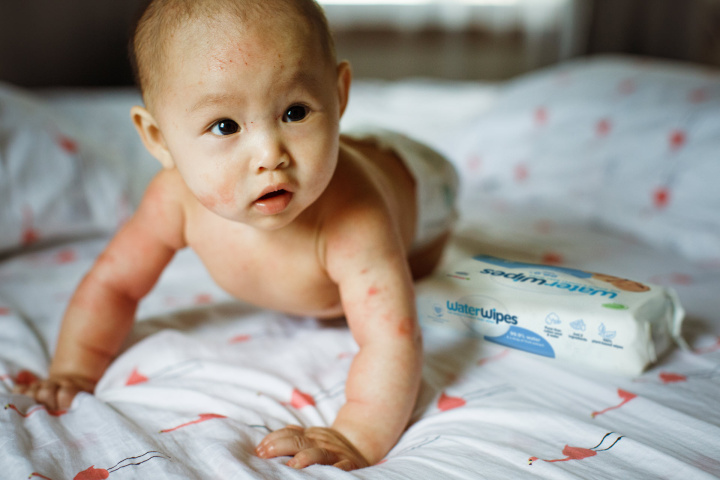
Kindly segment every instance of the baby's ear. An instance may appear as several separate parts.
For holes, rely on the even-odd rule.
[[[337,67],[337,83],[340,112],[340,116],[342,117],[347,105],[349,97],[349,92],[352,79],[352,72],[351,67],[348,61],[341,61]]]
[[[131,118],[136,129],[143,143],[149,152],[161,163],[164,168],[169,169],[174,168],[175,164],[168,149],[161,131],[156,121],[150,112],[145,108],[138,106],[131,107]]]

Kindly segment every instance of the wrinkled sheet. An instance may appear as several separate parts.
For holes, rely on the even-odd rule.
[[[539,203],[483,202],[487,198],[464,192],[461,217],[444,262],[479,253],[611,273],[675,288],[688,314],[683,331],[691,350],[675,349],[645,373],[634,378],[597,372],[435,329],[424,331],[425,355],[422,388],[411,424],[396,446],[379,465],[348,473],[320,465],[297,472],[283,465],[287,458],[261,460],[251,453],[264,434],[288,424],[330,425],[344,398],[343,386],[357,348],[344,322],[291,317],[233,301],[213,283],[192,251],[180,251],[138,311],[138,321],[121,354],[100,381],[95,395],[79,394],[69,411],[51,412],[26,397],[10,394],[13,384],[46,374],[63,310],[77,283],[107,242],[106,237],[78,240],[12,256],[0,264],[0,477],[10,479],[235,478],[342,479],[669,478],[708,479],[720,476],[720,288],[720,264],[690,260],[674,251],[653,247],[624,232],[608,229],[585,217]],[[357,84],[346,123],[395,123],[447,152],[452,150],[458,131],[469,124],[469,115],[490,107],[499,93],[496,85],[403,82]],[[116,138],[127,138],[126,151],[141,152],[127,119],[127,108],[137,99],[131,91],[102,94],[66,93],[48,96],[62,112],[93,126],[93,118],[114,123]],[[462,178],[468,178],[473,163],[457,162]],[[153,170],[135,171],[136,181],[145,181]]]

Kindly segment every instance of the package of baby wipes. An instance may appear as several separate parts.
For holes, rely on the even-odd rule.
[[[459,261],[444,272],[439,271],[417,285],[418,315],[423,328],[441,327],[450,328],[502,345],[545,357],[586,365],[610,372],[634,375],[641,373],[675,342],[684,345],[680,332],[684,312],[674,291],[668,288],[645,284],[613,276],[560,267],[516,262],[485,255],[480,255]]]

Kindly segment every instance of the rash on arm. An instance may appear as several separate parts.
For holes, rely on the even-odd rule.
[[[162,171],[151,183],[136,213],[119,231],[81,282],[71,300],[63,319],[56,350],[50,369],[50,377],[83,379],[93,385],[98,381],[107,367],[121,347],[133,324],[135,311],[139,300],[152,288],[164,268],[173,256],[176,250],[183,247],[182,230],[183,219],[180,207],[173,199],[172,182],[168,182],[167,173]]]
[[[352,363],[346,385],[346,403],[339,412],[333,426],[354,444],[372,465],[382,459],[394,445],[406,427],[414,407],[419,387],[422,357],[421,336],[417,322],[412,278],[400,237],[388,213],[381,208],[359,208],[347,215],[348,220],[336,223],[327,233],[325,257],[328,273],[339,285],[343,306],[350,329],[360,349]]]

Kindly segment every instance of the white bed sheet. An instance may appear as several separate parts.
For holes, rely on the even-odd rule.
[[[119,479],[298,478],[335,479],[678,478],[707,479],[720,477],[720,296],[720,266],[713,262],[698,262],[600,226],[594,220],[536,202],[518,204],[464,192],[461,219],[444,262],[480,252],[530,261],[542,261],[622,275],[675,288],[688,313],[683,332],[693,351],[674,350],[641,377],[629,378],[582,369],[435,329],[425,332],[425,361],[422,390],[411,426],[381,464],[349,473],[318,465],[297,472],[283,465],[286,458],[265,461],[252,456],[253,447],[270,430],[292,423],[329,426],[343,401],[343,386],[356,346],[343,322],[322,323],[310,318],[294,318],[236,303],[213,283],[192,251],[180,252],[140,308],[132,338],[98,385],[96,396],[80,394],[67,412],[49,412],[28,398],[9,393],[13,384],[46,373],[63,310],[73,289],[108,239],[79,240],[14,256],[0,263],[0,473],[2,479]],[[357,84],[345,126],[367,123],[394,126],[452,154],[458,135],[501,94],[495,85],[404,82]],[[98,136],[109,127],[114,133],[112,141],[130,155],[136,182],[147,181],[154,168],[136,166],[147,160],[127,120],[127,108],[137,98],[129,92],[64,94],[48,96],[50,102]],[[464,180],[473,177],[472,163],[456,159]]]

